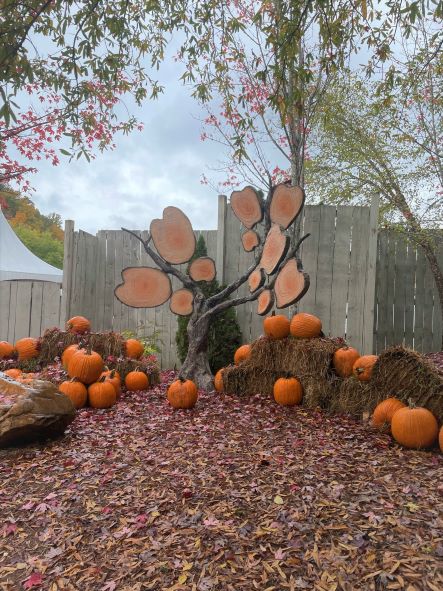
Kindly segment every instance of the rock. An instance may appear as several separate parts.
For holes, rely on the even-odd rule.
[[[62,393],[58,392],[56,386],[49,382],[35,379],[30,385],[19,384],[0,371],[0,448],[15,445],[19,445],[33,441],[56,437],[63,434],[68,424],[72,422],[75,416],[75,409],[70,399]]]

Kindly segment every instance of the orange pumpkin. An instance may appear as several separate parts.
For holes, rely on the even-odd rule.
[[[126,353],[127,357],[131,358],[138,359],[143,355],[144,350],[144,346],[139,340],[135,339],[127,339],[126,342]]]
[[[273,389],[274,399],[278,404],[286,406],[292,406],[300,404],[302,399],[303,391],[301,384],[296,378],[292,377],[280,378],[274,384]]]
[[[103,372],[102,373],[100,377],[105,377],[105,379],[113,384],[116,392],[117,397],[117,401],[119,399],[121,392],[121,378],[119,373],[115,370],[107,370]]]
[[[443,425],[440,429],[439,434],[439,446],[442,453],[443,451]]]
[[[0,359],[2,359],[11,358],[14,352],[14,346],[8,342],[6,341],[0,341]]]
[[[372,424],[377,427],[382,427],[387,424],[390,425],[394,414],[397,410],[406,406],[403,402],[395,398],[388,398],[378,404],[374,410],[372,418]]]
[[[22,370],[21,370],[17,368],[13,368],[3,372],[11,378],[16,380],[18,378],[22,375]]]
[[[373,368],[379,357],[375,355],[366,355],[358,358],[355,362],[353,366],[353,375],[361,381],[369,381],[372,376]]]
[[[85,385],[76,379],[71,380],[62,382],[58,387],[59,391],[69,397],[73,404],[76,409],[82,408],[86,403],[88,394]]]
[[[102,373],[104,365],[102,357],[97,353],[93,351],[85,349],[81,349],[75,352],[69,361],[68,366],[68,375],[71,377],[75,377],[85,384],[90,384],[96,381]]]
[[[88,387],[88,398],[90,407],[102,409],[112,407],[116,402],[116,393],[113,384],[102,377],[99,381],[92,384]]]
[[[264,331],[266,335],[274,339],[281,339],[285,338],[289,335],[290,331],[290,321],[286,316],[282,315],[276,315],[274,314],[264,319]]]
[[[77,352],[80,348],[81,347],[77,344],[74,344],[70,345],[63,351],[61,359],[63,367],[67,369],[70,360],[76,351]]]
[[[172,407],[180,409],[189,409],[194,407],[198,398],[198,394],[197,387],[193,381],[189,380],[183,380],[179,379],[170,384],[167,391],[167,398]]]
[[[300,338],[312,338],[321,336],[322,326],[321,320],[316,316],[306,313],[298,313],[293,316],[290,323],[290,334],[295,337]]]
[[[236,351],[234,357],[234,361],[237,365],[242,362],[249,358],[251,354],[251,346],[248,344],[239,347]]]
[[[333,358],[333,365],[338,376],[343,377],[343,378],[351,376],[353,372],[353,366],[356,361],[360,358],[360,354],[356,349],[351,347],[346,346],[339,349],[334,353]]]
[[[431,447],[437,439],[439,433],[437,420],[433,414],[427,409],[420,407],[414,408],[406,407],[398,410],[394,413],[391,423],[391,431],[393,436],[396,441],[405,447],[413,449],[419,449]]]
[[[223,378],[222,374],[223,370],[224,369],[219,369],[214,378],[214,384],[215,390],[219,392],[223,392],[224,391]]]
[[[127,390],[132,391],[144,390],[148,389],[149,385],[149,378],[144,372],[137,370],[128,373],[125,378],[125,383]]]
[[[29,359],[37,357],[39,353],[38,348],[38,339],[28,337],[18,340],[15,344],[15,348],[18,353],[18,359],[21,360]]]
[[[91,327],[89,320],[82,316],[75,316],[67,321],[66,326],[67,331],[77,334],[83,334],[89,332]]]

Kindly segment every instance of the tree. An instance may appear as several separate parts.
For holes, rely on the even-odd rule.
[[[217,315],[233,307],[251,301],[257,301],[257,312],[262,315],[267,314],[275,304],[279,308],[284,308],[300,300],[309,288],[309,276],[303,271],[301,262],[297,257],[299,246],[306,236],[297,242],[287,236],[284,231],[290,230],[303,207],[304,193],[302,188],[281,184],[271,188],[265,200],[261,200],[259,193],[250,186],[231,194],[230,207],[246,229],[242,236],[243,247],[248,251],[254,251],[255,257],[254,263],[237,279],[215,294],[206,296],[201,286],[201,281],[211,282],[215,277],[215,263],[209,257],[198,257],[189,267],[189,273],[185,273],[175,266],[190,261],[195,251],[195,236],[188,218],[178,208],[168,207],[164,210],[162,219],[152,220],[150,228],[150,235],[146,241],[129,230],[124,230],[137,237],[158,268],[142,267],[130,267],[122,271],[123,282],[115,288],[115,295],[122,303],[134,307],[156,307],[168,301],[172,312],[189,318],[187,333],[189,345],[187,355],[179,374],[181,378],[193,379],[201,388],[211,389],[213,381],[208,359],[208,340],[210,327]],[[230,297],[242,285],[248,281],[250,295]],[[172,293],[169,275],[176,277],[184,286]]]

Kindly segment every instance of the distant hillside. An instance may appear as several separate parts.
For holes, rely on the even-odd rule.
[[[57,214],[53,213],[46,216],[38,211],[33,202],[28,198],[22,196],[6,187],[0,187],[0,207],[19,238],[35,255],[50,264],[61,269],[63,265],[63,247],[64,233],[62,228],[61,217]]]

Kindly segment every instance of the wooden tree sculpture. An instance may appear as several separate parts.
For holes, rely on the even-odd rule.
[[[294,223],[304,205],[304,191],[299,187],[280,184],[271,188],[264,202],[256,190],[249,186],[240,191],[234,191],[231,196],[230,205],[234,213],[246,229],[242,236],[242,243],[246,252],[255,251],[255,262],[237,279],[216,294],[206,298],[201,289],[199,282],[213,280],[216,273],[215,262],[209,257],[196,258],[190,266],[188,275],[175,266],[189,261],[194,253],[196,241],[190,221],[182,211],[175,207],[164,208],[162,219],[155,219],[151,222],[149,239],[144,240],[129,230],[122,228],[141,241],[146,252],[158,267],[127,267],[122,272],[123,282],[116,287],[115,295],[123,303],[132,307],[156,307],[168,301],[172,313],[190,316],[187,330],[189,342],[188,352],[180,372],[180,378],[195,380],[200,388],[212,389],[213,379],[207,356],[207,338],[211,321],[215,315],[230,307],[257,300],[257,314],[266,315],[275,304],[277,308],[284,308],[299,301],[309,288],[309,276],[304,272],[297,252],[306,235],[296,243],[292,243],[286,232]],[[247,281],[250,295],[230,299],[231,295]],[[170,275],[177,277],[184,286],[172,293]]]

